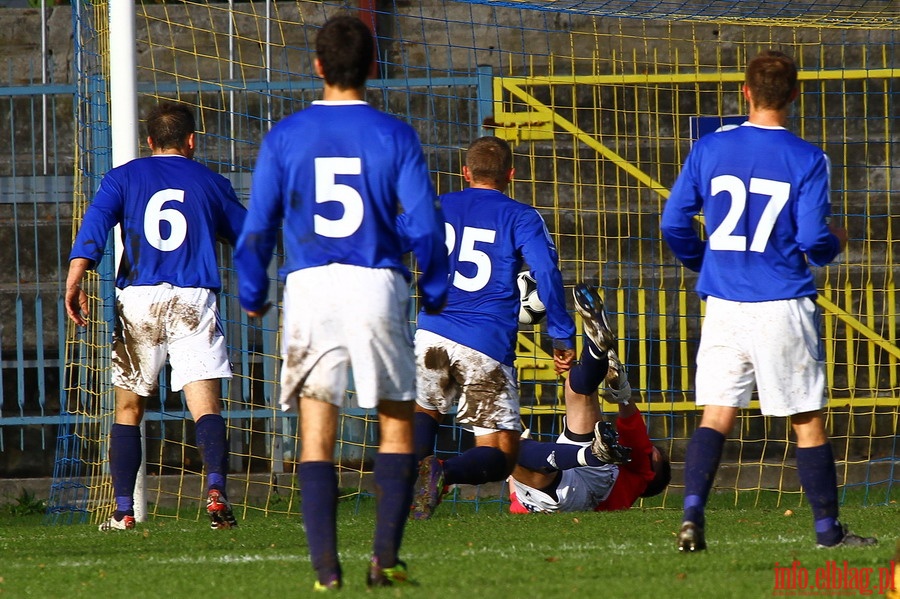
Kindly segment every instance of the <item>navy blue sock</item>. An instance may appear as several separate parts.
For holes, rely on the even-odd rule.
[[[373,554],[377,559],[380,566],[388,568],[396,566],[405,526],[413,499],[413,487],[417,474],[417,460],[413,454],[387,454],[377,453],[374,463],[374,477],[377,506],[375,533],[373,545]]]
[[[504,480],[507,475],[506,456],[500,449],[489,447],[474,447],[457,456],[448,459],[443,462],[443,466],[445,478],[445,484],[466,484],[475,485]]]
[[[685,465],[684,478],[685,483],[684,512],[683,520],[692,522],[703,527],[705,523],[705,507],[719,464],[723,447],[726,439],[721,433],[711,428],[701,427],[695,430],[688,444],[685,457]]]
[[[832,447],[830,443],[826,443],[816,447],[800,448],[796,449],[796,456],[799,479],[812,510],[817,540],[819,544],[829,546],[837,543],[843,538],[843,531],[838,519],[839,506],[838,502],[837,479]]]
[[[600,352],[588,338],[584,346],[579,362],[575,363],[570,370],[568,377],[570,387],[574,392],[584,395],[590,395],[595,392],[606,377],[609,369],[609,360],[606,352]]]
[[[423,412],[414,412],[414,450],[416,459],[420,461],[425,457],[434,454],[435,444],[439,429],[440,423],[428,414]]]
[[[122,515],[134,515],[133,506],[133,498],[137,475],[142,462],[141,431],[139,426],[114,423],[111,428],[110,437],[109,460],[116,505],[116,515],[120,520]]]
[[[605,464],[591,453],[589,449],[582,451],[586,447],[571,444],[540,442],[528,439],[522,439],[518,459],[518,464],[530,470],[547,473],[584,466],[600,466]],[[579,453],[581,452],[584,463],[579,462]]]
[[[197,443],[200,450],[207,474],[208,490],[216,489],[226,495],[226,481],[227,471],[226,467],[228,451],[227,447],[226,426],[224,418],[218,414],[207,414],[197,420],[195,426]]]
[[[338,484],[336,469],[332,462],[300,462],[298,469],[298,479],[301,490],[301,507],[311,561],[320,583],[326,584],[335,579],[340,579],[341,571],[337,549],[337,526],[336,519]]]

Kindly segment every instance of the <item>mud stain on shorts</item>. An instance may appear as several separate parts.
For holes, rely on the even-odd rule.
[[[502,368],[495,364],[475,380],[467,381],[465,388],[465,399],[460,419],[468,423],[486,428],[499,428],[499,425],[509,420],[512,411],[509,404],[508,380]]]

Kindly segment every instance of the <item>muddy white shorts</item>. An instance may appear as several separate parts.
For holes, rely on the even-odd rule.
[[[183,288],[164,283],[151,286],[130,286],[118,292],[116,318],[112,357],[112,384],[146,397],[157,391],[159,374],[168,356],[171,369],[171,390],[178,392],[188,383],[207,379],[230,378],[232,374],[227,348],[218,313],[216,294],[205,288]]]
[[[418,329],[415,334],[418,393],[418,404],[423,408],[447,414],[458,401],[456,421],[471,428],[476,436],[492,433],[498,430],[522,431],[517,377],[514,369],[480,352],[427,330]]]
[[[708,297],[697,357],[696,404],[743,408],[748,406],[753,390],[757,389],[762,415],[787,416],[821,409],[826,405],[825,390],[824,350],[820,334],[820,310],[810,298],[760,302],[736,302]]]
[[[298,397],[317,399],[341,406],[346,398],[351,366],[357,402],[361,408],[375,408],[380,400],[411,401],[415,399],[415,361],[409,311],[409,287],[404,276],[396,270],[333,263],[292,272],[287,276],[284,288],[281,387],[280,403],[283,410],[296,410]]]

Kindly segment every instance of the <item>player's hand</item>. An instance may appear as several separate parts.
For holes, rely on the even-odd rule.
[[[556,374],[560,375],[564,372],[569,372],[576,355],[574,349],[554,349],[553,351],[554,367]]]
[[[258,310],[245,310],[245,313],[251,318],[261,318],[270,310],[272,306],[271,302],[267,302],[263,307]]]
[[[848,241],[848,234],[846,229],[842,227],[834,225],[829,222],[829,231],[839,239],[840,247],[842,251],[845,249]]]
[[[87,323],[86,317],[89,316],[89,304],[87,295],[81,288],[79,284],[67,287],[65,295],[65,307],[68,317],[76,324],[84,327]]]
[[[423,309],[426,314],[432,315],[436,315],[441,313],[446,305],[446,297],[443,302],[439,305],[435,306],[423,305]]]

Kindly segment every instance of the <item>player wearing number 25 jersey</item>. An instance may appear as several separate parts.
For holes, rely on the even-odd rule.
[[[662,235],[676,256],[689,268],[700,272],[696,290],[707,303],[697,356],[696,403],[704,407],[701,422],[689,441],[685,459],[684,518],[676,542],[680,552],[705,550],[705,505],[717,470],[725,439],[734,426],[739,409],[748,406],[755,387],[763,415],[789,417],[797,440],[797,467],[800,481],[812,508],[818,545],[870,544],[875,541],[848,533],[839,522],[835,463],[824,425],[825,375],[815,284],[809,265],[826,265],[842,251],[848,237],[844,229],[830,225],[829,166],[825,153],[786,130],[789,107],[799,92],[795,61],[780,52],[766,50],[749,62],[742,91],[750,109],[747,122],[734,129],[709,134],[699,139],[690,153],[666,203],[661,220]],[[693,218],[703,211],[706,242],[695,233]]]
[[[86,213],[71,250],[65,305],[70,319],[84,327],[88,301],[79,286],[85,272],[101,262],[110,230],[120,224],[122,256],[118,267],[115,334],[113,343],[112,378],[116,393],[115,421],[110,432],[110,467],[117,506],[111,518],[101,525],[101,530],[126,530],[135,526],[133,495],[142,455],[140,426],[147,396],[154,394],[167,357],[171,366],[171,388],[176,392],[184,389],[186,403],[196,424],[196,436],[207,472],[207,507],[212,529],[231,528],[237,523],[226,497],[227,450],[225,421],[220,413],[221,380],[232,376],[215,297],[221,286],[217,262],[217,239],[234,245],[242,227],[246,212],[227,179],[191,159],[196,148],[195,121],[189,106],[164,101],[147,115],[148,142],[153,156],[135,159],[106,173]]]
[[[241,304],[251,316],[260,316],[268,303],[268,266],[280,230],[286,254],[280,272],[285,278],[283,308],[281,403],[284,409],[299,408],[302,445],[298,475],[302,492],[303,515],[317,590],[338,589],[343,583],[336,538],[337,471],[333,462],[339,409],[346,395],[351,365],[358,406],[378,410],[380,437],[373,470],[378,492],[373,550],[367,578],[368,586],[389,586],[407,581],[405,566],[398,556],[415,478],[412,433],[415,387],[415,358],[409,320],[410,274],[403,261],[403,246],[395,223],[401,210],[410,217],[409,240],[419,266],[418,290],[427,311],[441,310],[447,294],[447,261],[442,220],[419,137],[409,125],[365,103],[365,81],[372,65],[374,41],[369,29],[357,18],[343,15],[330,18],[316,35],[315,73],[325,80],[322,99],[277,123],[263,140],[254,170],[249,213],[235,253]]]
[[[518,325],[519,297],[516,280],[525,262],[537,278],[539,296],[547,308],[548,332],[552,338],[557,367],[574,359],[574,323],[566,308],[556,248],[539,213],[532,207],[516,201],[504,193],[514,173],[510,146],[500,138],[489,136],[476,139],[467,150],[463,174],[469,188],[440,196],[446,222],[447,249],[450,256],[450,289],[446,308],[438,315],[419,313],[416,336],[419,393],[416,420],[416,450],[421,463],[413,517],[428,519],[440,500],[443,484],[476,484],[504,480],[513,469],[518,452],[521,425],[517,379],[513,366]],[[439,424],[458,400],[456,421],[473,429],[476,447],[441,463],[432,456]]]

